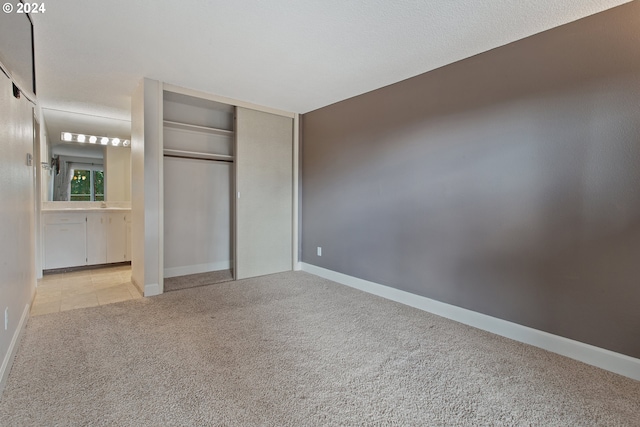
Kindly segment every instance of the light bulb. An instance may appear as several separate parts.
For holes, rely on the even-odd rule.
[[[125,140],[123,143],[124,148],[125,147],[128,147],[130,145],[130,141],[129,140]]]
[[[112,144],[115,146],[118,146],[120,144],[120,140],[119,138],[115,138],[112,140]]]
[[[97,137],[96,136],[92,136],[89,139],[89,141],[91,144],[95,144],[97,140]]]
[[[102,145],[104,145],[108,144],[109,140],[110,139],[106,137],[102,137],[100,141]]]
[[[85,141],[85,135],[81,134],[78,134],[77,137],[77,141],[81,143],[84,143]]]
[[[72,136],[71,133],[65,132],[63,134],[63,140],[67,141],[71,141],[72,140]]]

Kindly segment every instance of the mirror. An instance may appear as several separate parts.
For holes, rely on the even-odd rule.
[[[130,140],[131,130],[130,121],[43,108],[43,117],[47,132],[48,148],[48,162],[43,158],[43,167],[48,170],[48,174],[44,173],[43,192],[43,201],[131,201],[131,153],[130,146],[106,144],[100,144],[101,137],[118,138],[122,141]],[[86,135],[85,142],[63,140],[62,133]],[[89,136],[97,136],[97,139],[90,139]]]

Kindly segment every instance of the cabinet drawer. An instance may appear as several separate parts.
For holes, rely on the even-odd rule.
[[[49,213],[44,215],[44,224],[73,224],[82,223],[86,221],[86,214],[76,213],[69,214],[65,213],[59,213],[53,214]]]

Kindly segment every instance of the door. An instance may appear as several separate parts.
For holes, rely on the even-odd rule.
[[[125,237],[126,244],[126,248],[125,261],[131,261],[131,234],[132,236],[131,227],[131,214],[127,214],[129,215],[125,215],[125,220],[126,226],[125,225],[126,234],[126,239]]]
[[[107,249],[106,253],[107,263],[113,263],[124,262],[126,258],[126,215],[123,213],[116,213],[112,212],[107,214]]]
[[[291,270],[292,261],[293,163],[293,119],[268,113],[237,107],[236,140],[236,242],[235,275],[236,279],[252,277]]]
[[[80,266],[86,265],[87,261],[86,240],[86,216],[82,214],[46,214],[44,217],[44,244],[45,254],[44,261],[45,269],[51,269]]]
[[[106,221],[106,215],[101,212],[99,213],[93,212],[87,214],[87,264],[90,265],[105,264],[107,261],[107,241],[108,237]]]

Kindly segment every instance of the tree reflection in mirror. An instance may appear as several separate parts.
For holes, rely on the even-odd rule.
[[[70,184],[70,201],[104,201],[104,171],[100,170],[89,170],[75,169]]]

